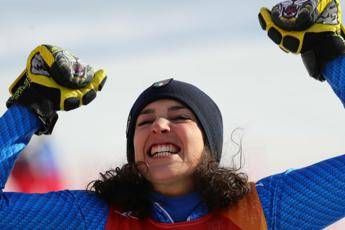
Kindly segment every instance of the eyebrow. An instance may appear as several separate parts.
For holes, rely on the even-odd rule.
[[[177,106],[172,106],[168,108],[168,111],[175,111],[183,109],[187,109],[187,107],[180,105],[175,105]],[[153,109],[147,108],[149,109],[145,109],[140,112],[139,115],[150,114],[155,112],[155,110]]]
[[[143,110],[138,114],[141,115],[154,113],[154,110],[152,109],[145,109]]]

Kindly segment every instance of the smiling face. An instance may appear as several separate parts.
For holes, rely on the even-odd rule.
[[[200,161],[204,150],[203,134],[197,123],[197,120],[192,111],[177,101],[168,99],[164,99],[155,101],[149,104],[142,110],[137,119],[135,127],[134,142],[135,162],[145,162],[148,167],[139,167],[139,169],[146,179],[151,182],[155,190],[168,195],[179,195],[190,191],[193,187],[192,174]]]

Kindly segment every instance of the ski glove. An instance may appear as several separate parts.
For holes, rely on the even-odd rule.
[[[325,64],[331,60],[345,53],[344,34],[344,28],[341,22],[341,12],[339,0],[306,0],[296,1],[288,0],[275,5],[270,12],[267,8],[261,8],[259,15],[259,21],[262,29],[267,31],[268,35],[280,48],[286,52],[291,52],[297,54],[301,54],[303,62],[310,76],[323,82],[325,79],[322,75],[322,69]]]
[[[96,96],[96,92],[101,90],[107,78],[103,69],[94,72],[92,67],[82,64],[79,59],[68,52],[56,46],[48,45],[40,45],[31,52],[27,60],[26,68],[12,84],[9,88],[11,95],[6,104],[8,108],[15,103],[30,107],[33,112],[37,114],[43,124],[42,128],[35,133],[39,135],[51,133],[58,117],[56,111],[61,110],[67,111],[78,108],[79,106],[89,104]]]

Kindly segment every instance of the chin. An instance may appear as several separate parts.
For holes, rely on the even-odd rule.
[[[180,172],[182,171],[178,169],[171,169],[166,167],[163,169],[156,169],[150,168],[147,176],[145,177],[152,183],[169,183],[170,181],[174,181],[182,177],[184,173]]]

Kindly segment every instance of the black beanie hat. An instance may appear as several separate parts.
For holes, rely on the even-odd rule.
[[[206,139],[206,144],[214,158],[219,162],[221,158],[223,142],[223,126],[221,113],[215,102],[206,94],[198,88],[190,84],[172,79],[168,79],[162,81],[156,82],[140,94],[140,95],[135,102],[130,111],[127,123],[127,129],[126,133],[127,143],[127,162],[134,162],[134,148],[133,141],[135,129],[135,124],[138,116],[141,111],[147,104],[160,99],[173,99],[178,101],[185,105],[194,113],[201,127]]]

